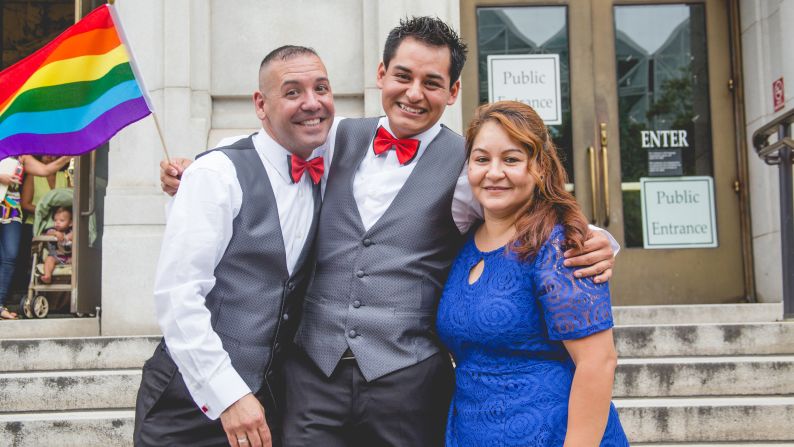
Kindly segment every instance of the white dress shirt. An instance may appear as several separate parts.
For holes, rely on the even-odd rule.
[[[353,193],[365,230],[369,230],[387,210],[414,169],[429,144],[441,132],[441,125],[436,123],[433,127],[413,137],[420,142],[417,154],[413,161],[404,165],[400,164],[395,150],[389,150],[378,155],[374,153],[372,140],[369,145],[366,153],[355,173],[353,185]],[[378,125],[385,128],[390,134],[394,135],[386,117],[381,117]]]
[[[240,211],[243,195],[233,162],[224,154],[216,151],[199,158],[184,171],[178,193],[167,210],[167,221],[154,286],[155,310],[170,354],[183,377],[189,392],[199,408],[205,408],[208,418],[217,419],[223,411],[247,393],[252,392],[237,373],[210,322],[211,315],[205,304],[205,298],[215,284],[214,272],[231,240],[233,221]],[[314,205],[311,180],[307,174],[298,183],[292,184],[288,171],[287,160],[288,152],[271,138],[263,129],[252,138],[256,151],[262,161],[274,193],[285,247],[287,269],[291,274],[306,241],[314,213]]]

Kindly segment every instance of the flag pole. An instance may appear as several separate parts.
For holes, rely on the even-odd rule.
[[[161,142],[162,147],[167,163],[171,165],[171,161],[165,141],[164,134],[162,130],[156,113],[153,105],[148,95],[148,91],[143,83],[143,78],[139,71],[133,55],[132,54],[132,49],[121,26],[120,21],[118,21],[113,8],[115,0],[106,0],[109,6],[121,38],[124,43],[126,48],[130,53],[130,64],[135,74],[136,79],[142,87],[144,97],[148,106],[155,124],[158,136]],[[82,0],[76,0],[76,2],[80,2]]]
[[[155,123],[156,127],[162,146],[163,150],[166,160],[170,166],[171,162],[164,138],[157,116],[152,109],[152,117]]]

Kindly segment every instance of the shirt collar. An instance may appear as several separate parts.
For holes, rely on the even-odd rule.
[[[259,131],[253,138],[254,147],[264,159],[268,163],[273,167],[282,179],[286,182],[291,182],[287,158],[291,153],[277,142],[261,127]]]
[[[416,139],[420,140],[419,151],[422,152],[440,132],[441,130],[441,124],[437,121],[432,127],[425,131],[409,138]],[[379,126],[383,126],[390,134],[394,135],[389,124],[388,116],[382,116],[379,121]]]

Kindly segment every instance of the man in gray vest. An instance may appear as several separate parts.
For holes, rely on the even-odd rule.
[[[146,363],[137,400],[134,438],[135,446],[219,446],[252,447],[280,445],[284,386],[281,374],[286,346],[292,343],[299,318],[300,305],[313,264],[312,250],[320,208],[320,181],[323,170],[323,159],[311,157],[313,150],[323,145],[334,119],[334,104],[324,64],[312,49],[287,45],[271,52],[261,63],[258,89],[252,98],[263,129],[249,137],[204,154],[184,172],[180,190],[170,208],[155,283],[155,305],[164,340]]]
[[[287,399],[284,429],[284,446],[384,446],[429,447],[442,445],[454,380],[450,358],[440,346],[434,331],[436,307],[450,266],[461,245],[462,236],[479,217],[464,168],[464,139],[438,122],[447,106],[454,104],[460,89],[459,77],[466,58],[466,48],[455,32],[438,18],[420,17],[402,21],[388,36],[376,77],[386,117],[342,120],[329,136],[333,141],[324,157],[329,165],[317,238],[317,259],[315,273],[304,300],[304,313],[295,340],[298,349],[285,362]]]
[[[343,120],[331,129],[326,157],[324,202],[318,227],[316,272],[305,298],[303,318],[295,338],[297,347],[285,362],[287,399],[283,438],[285,446],[394,446],[421,447],[442,445],[445,421],[454,384],[451,363],[434,334],[435,311],[445,277],[464,235],[479,216],[464,170],[465,156],[463,138],[438,123],[446,107],[455,103],[460,87],[459,76],[465,61],[465,47],[454,31],[438,19],[422,17],[404,21],[389,34],[377,77],[386,117]],[[612,251],[605,236],[600,235],[586,244],[595,251],[575,265],[596,264],[584,274],[602,273],[602,281],[611,274]],[[165,192],[176,190],[179,167],[161,163]]]

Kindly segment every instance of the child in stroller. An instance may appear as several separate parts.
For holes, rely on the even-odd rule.
[[[71,251],[68,243],[72,240],[71,230],[72,222],[71,210],[73,194],[72,188],[56,188],[45,194],[36,206],[31,254],[31,276],[26,297],[21,300],[19,307],[24,318],[45,318],[49,312],[51,301],[54,309],[63,308],[65,303],[71,304],[72,278]],[[60,237],[54,232],[61,233]],[[62,212],[63,208],[69,212]]]
[[[52,282],[52,273],[57,265],[66,265],[71,263],[72,243],[72,211],[70,207],[60,206],[53,211],[53,227],[48,228],[44,234],[56,237],[56,241],[49,242],[47,247],[48,255],[44,262],[44,271],[40,278],[42,282],[48,284]]]

